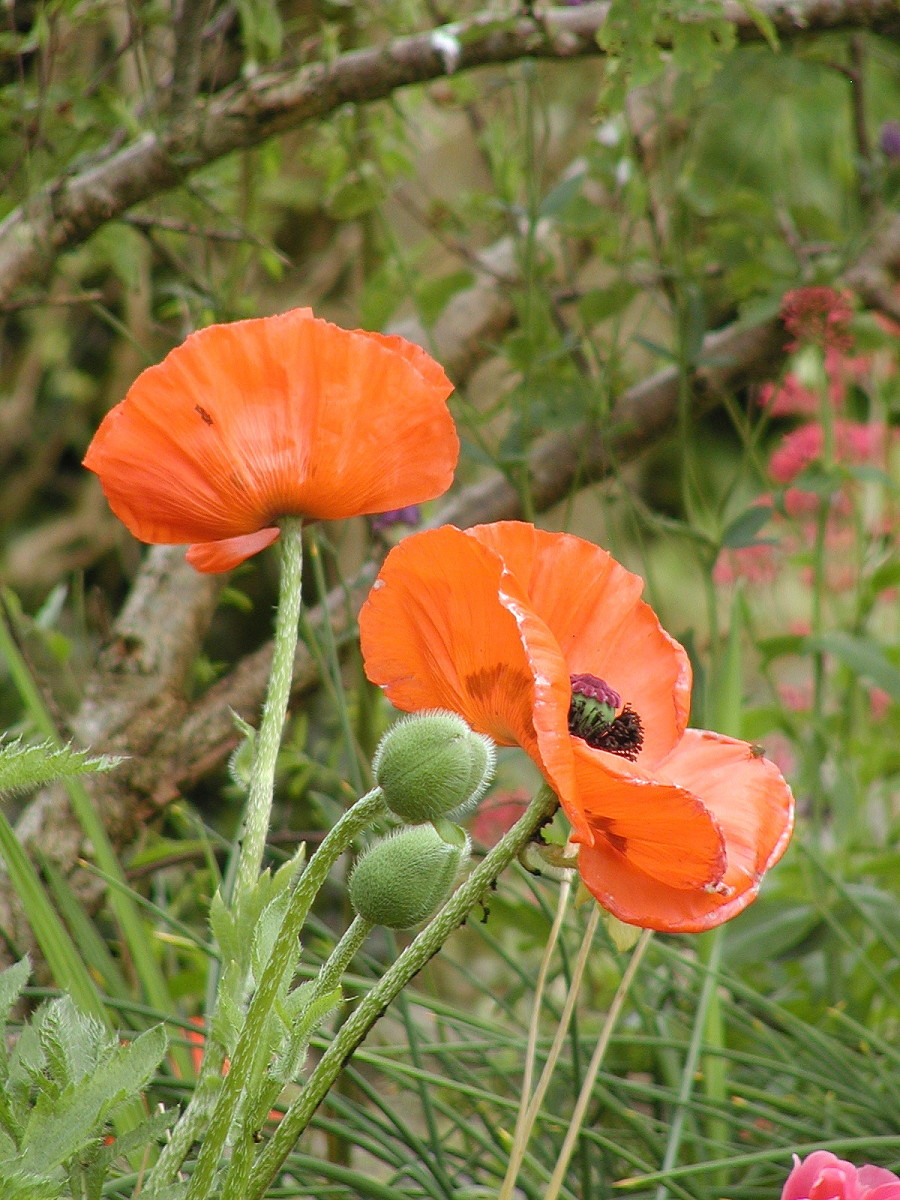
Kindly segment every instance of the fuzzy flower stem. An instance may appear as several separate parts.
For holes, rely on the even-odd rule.
[[[301,520],[295,517],[282,519],[280,544],[282,558],[280,592],[276,619],[272,666],[260,724],[247,804],[245,827],[232,900],[235,908],[243,903],[255,887],[261,867],[272,807],[276,761],[280,746],[290,693],[301,606],[302,554]]]
[[[185,1200],[206,1200],[210,1196],[216,1173],[239,1100],[255,1074],[263,1068],[260,1059],[265,1044],[264,1029],[287,971],[296,962],[298,951],[297,939],[314,900],[333,865],[357,835],[383,811],[384,803],[380,789],[376,788],[354,804],[328,833],[302,875],[292,896],[270,956],[248,1009],[240,1037],[208,1128],[203,1139],[203,1145]]]
[[[340,983],[345,971],[373,928],[372,924],[357,915],[345,932],[327,960],[322,966],[314,984],[313,1000],[335,989]]]
[[[291,1106],[257,1160],[244,1200],[260,1200],[346,1062],[390,1003],[427,962],[471,911],[480,903],[495,878],[520,852],[547,818],[555,812],[559,801],[550,789],[544,785],[515,825],[472,872],[441,910],[405,950],[361,1002],[336,1035],[295,1102]]]

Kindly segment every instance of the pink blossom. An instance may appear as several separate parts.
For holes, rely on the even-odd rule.
[[[757,584],[771,584],[777,579],[780,565],[776,552],[776,547],[769,543],[759,543],[732,550],[724,550],[717,559],[713,572],[714,582],[721,584],[730,584],[740,577]]]
[[[760,389],[759,402],[762,407],[767,408],[772,416],[801,415],[813,415],[819,410],[819,397],[815,390],[805,387],[794,373],[788,371],[779,387],[772,383],[767,383]]]
[[[821,456],[824,442],[822,425],[814,421],[801,426],[785,435],[780,446],[771,455],[769,467],[770,474],[775,481],[782,484],[789,483],[806,469],[810,464]]]
[[[852,341],[849,329],[852,311],[845,296],[829,287],[806,287],[790,290],[782,299],[781,316],[787,330],[797,339],[797,343],[809,342],[819,345],[824,349],[833,348],[845,351],[849,349]]]
[[[900,1200],[900,1178],[885,1169],[870,1165],[859,1168],[827,1151],[815,1151],[801,1162],[797,1156],[793,1156],[794,1166],[783,1188],[781,1200]]]
[[[892,696],[886,691],[878,687],[873,687],[869,693],[869,701],[871,714],[874,720],[878,720],[883,719],[890,707],[892,702]]]
[[[486,847],[493,846],[516,822],[527,808],[530,798],[529,793],[522,788],[496,792],[481,806],[471,823],[471,833],[474,840]]]
[[[769,466],[770,473],[775,482],[789,484],[812,463],[821,458],[824,447],[824,430],[819,422],[809,422],[786,434],[771,456]],[[854,464],[871,463],[883,465],[887,441],[885,426],[879,423],[861,423],[837,419],[833,425],[834,454],[837,461]]]
[[[807,682],[800,685],[784,684],[778,685],[778,693],[782,703],[787,709],[796,712],[802,712],[809,711],[812,705],[812,685]]]
[[[787,514],[792,517],[800,517],[818,511],[819,501],[817,494],[793,487],[785,489],[784,498],[784,507]]]

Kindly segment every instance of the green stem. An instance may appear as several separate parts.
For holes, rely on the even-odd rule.
[[[357,915],[342,937],[321,969],[316,979],[311,1001],[334,990],[339,984],[350,963],[374,926],[370,923]]]
[[[308,1003],[311,1008],[317,999],[338,987],[346,968],[373,927],[371,923],[357,916],[342,937],[316,979]],[[222,1185],[221,1200],[241,1200],[245,1197],[254,1159],[255,1148],[254,1129],[248,1128],[248,1121],[243,1121]]]
[[[319,1105],[334,1083],[343,1066],[387,1007],[479,903],[498,874],[514,859],[558,805],[557,797],[544,785],[517,823],[480,863],[437,915],[406,949],[362,1001],[337,1034],[298,1097],[283,1118],[271,1140],[259,1156],[244,1200],[260,1200]]]
[[[272,665],[258,733],[246,811],[243,837],[231,892],[231,908],[237,914],[255,889],[262,864],[274,792],[275,771],[291,688],[301,606],[302,562],[302,524],[300,518],[283,518],[280,544],[282,568],[274,637]],[[147,1193],[152,1196],[154,1188],[171,1181],[203,1127],[221,1089],[221,1074],[226,1052],[210,1038],[207,1043],[199,1079],[192,1099],[176,1125],[147,1182]]]
[[[187,1195],[186,1200],[205,1200],[209,1195],[239,1100],[262,1067],[262,1056],[265,1050],[264,1029],[287,971],[297,958],[297,940],[313,901],[333,865],[358,833],[368,825],[384,809],[381,790],[376,788],[356,802],[330,831],[311,860],[295,889],[270,956],[246,1015],[244,1026],[208,1128]]]
[[[280,543],[282,559],[280,591],[275,628],[272,665],[260,724],[248,798],[243,839],[232,898],[233,909],[237,910],[255,888],[260,872],[269,826],[274,788],[275,770],[290,695],[301,605],[302,561],[302,539],[300,518],[282,518]]]

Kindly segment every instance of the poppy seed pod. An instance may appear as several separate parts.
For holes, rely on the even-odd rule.
[[[467,835],[457,826],[444,826],[444,837],[430,824],[405,828],[374,844],[358,861],[349,880],[349,897],[355,912],[369,923],[395,929],[409,929],[424,922],[441,907],[452,891],[460,870],[468,857],[470,845]],[[454,838],[452,842],[445,840],[448,835]]]
[[[396,816],[411,824],[422,824],[478,802],[493,775],[495,755],[493,744],[486,736],[475,733],[461,717],[449,712],[434,711],[418,714],[398,721],[383,737],[373,758],[373,774],[387,805]]]

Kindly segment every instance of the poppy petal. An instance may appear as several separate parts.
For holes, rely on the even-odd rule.
[[[576,536],[543,531],[521,522],[503,522],[472,528],[469,535],[498,552],[526,592],[536,612],[554,633],[572,674],[589,673],[606,681],[640,715],[645,738],[638,762],[649,769],[676,745],[686,726],[690,710],[691,666],[685,650],[664,631],[652,609],[641,598],[643,580],[623,567],[604,550]]]
[[[574,738],[576,802],[594,833],[594,844],[604,840],[633,866],[653,879],[675,889],[715,887],[721,880],[726,868],[725,843],[719,824],[698,797],[685,788],[627,770],[615,775],[607,767],[608,756]]]
[[[763,874],[778,861],[786,849],[793,829],[794,805],[791,789],[776,766],[746,742],[708,731],[689,729],[673,752],[659,764],[656,773],[660,778],[673,780],[700,796],[721,826],[725,835],[728,864],[725,882],[740,892],[748,888],[757,889]]]
[[[717,821],[725,840],[726,869],[719,888],[676,889],[642,871],[605,841],[597,838],[593,846],[583,846],[579,854],[579,870],[586,885],[603,906],[627,923],[669,932],[699,932],[729,921],[756,898],[764,872],[779,859],[789,841],[793,820],[793,800],[789,787],[773,764],[755,754],[749,744],[705,731],[687,730],[681,742],[654,771],[661,783],[673,783],[694,793]],[[673,855],[681,852],[681,847],[673,847]]]
[[[406,712],[438,707],[459,713],[478,731],[505,745],[519,744],[532,757],[560,798],[572,794],[572,749],[568,726],[570,687],[567,667],[548,628],[532,611],[525,596],[498,556],[451,525],[407,537],[390,552],[358,619],[367,678],[383,687],[392,704]]]
[[[277,316],[212,326],[191,335],[159,364],[141,373],[122,403],[105,416],[83,462],[99,476],[112,509],[137,537],[150,542],[209,542],[250,534],[286,514],[328,520],[397,508],[439,496],[450,484],[458,453],[458,440],[445,402],[453,387],[444,373],[419,347],[377,334],[345,330],[313,317],[309,309],[299,309]]]
[[[253,533],[233,538],[191,545],[186,553],[186,559],[199,573],[219,573],[228,571],[275,542],[280,535],[280,529],[276,527],[267,527]]]

